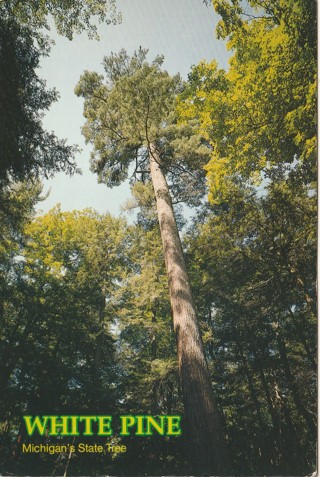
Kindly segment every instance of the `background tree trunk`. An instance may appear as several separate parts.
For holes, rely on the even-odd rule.
[[[174,329],[177,342],[179,370],[182,388],[185,413],[185,426],[182,430],[188,441],[188,460],[192,459],[193,473],[203,474],[222,474],[227,473],[222,431],[220,427],[218,414],[213,397],[211,381],[204,353],[199,326],[197,319],[179,235],[173,211],[172,203],[167,183],[162,169],[159,155],[154,144],[149,145],[150,171],[156,199],[157,209],[169,285],[170,298],[173,316]]]

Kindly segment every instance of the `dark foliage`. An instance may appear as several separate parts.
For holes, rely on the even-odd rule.
[[[45,42],[41,41],[42,45],[36,47],[34,35],[28,27],[21,26],[12,19],[1,17],[0,22],[0,178],[0,186],[12,180],[22,180],[32,176],[49,176],[59,171],[64,170],[69,173],[75,170],[73,159],[75,148],[67,145],[65,141],[58,139],[53,133],[43,130],[42,119],[44,111],[48,110],[53,101],[57,101],[57,94],[55,90],[47,91],[44,83],[37,75],[36,70],[39,66],[40,57],[48,52]]]

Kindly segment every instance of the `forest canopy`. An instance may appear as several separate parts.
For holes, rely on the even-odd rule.
[[[99,182],[113,188],[125,181],[133,195],[126,207],[138,210],[134,222],[90,209],[65,211],[58,204],[46,214],[35,214],[35,205],[41,200],[43,176],[77,172],[76,155],[78,149],[45,130],[42,122],[43,114],[58,97],[56,90],[48,90],[37,69],[42,56],[51,54],[44,32],[53,18],[58,32],[71,40],[75,33],[85,30],[93,37],[96,33],[96,19],[105,22],[120,21],[114,1],[56,1],[2,2],[0,6],[0,140],[1,158],[0,181],[0,472],[18,475],[103,475],[296,475],[308,475],[316,466],[317,385],[316,294],[316,4],[310,0],[269,1],[213,0],[213,6],[220,19],[215,33],[226,40],[230,53],[229,68],[221,69],[216,61],[203,61],[191,67],[186,81],[163,70],[163,56],[152,59],[142,47],[131,56],[124,49],[103,58],[104,73],[84,71],[74,91],[84,100],[84,135],[91,148],[91,167]],[[58,453],[24,454],[21,449],[29,441],[23,422],[24,415],[181,415],[182,436],[113,436],[112,445],[126,446],[126,453],[74,454],[61,449]],[[187,227],[181,203],[193,210]],[[76,446],[78,437],[63,437],[63,445]],[[62,438],[46,436],[47,445],[62,444]],[[45,443],[40,436],[32,438],[35,444]],[[106,443],[99,436],[95,444]],[[93,442],[86,436],[83,445]]]

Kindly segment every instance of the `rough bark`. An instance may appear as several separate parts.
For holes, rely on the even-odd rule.
[[[179,235],[174,215],[169,189],[162,169],[159,155],[154,144],[150,144],[149,149],[150,169],[156,200],[159,223],[167,272],[174,327],[177,343],[179,370],[182,389],[185,413],[185,426],[182,431],[189,443],[187,451],[193,467],[192,472],[202,475],[209,474],[214,475],[227,473],[222,433],[219,422],[218,414],[213,397],[211,381],[204,353],[199,326],[197,319]]]

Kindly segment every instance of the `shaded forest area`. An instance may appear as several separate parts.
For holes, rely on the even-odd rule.
[[[103,59],[105,75],[85,71],[74,92],[84,99],[84,137],[92,145],[91,168],[99,180],[111,188],[129,179],[133,199],[125,206],[138,210],[136,224],[89,209],[64,213],[58,205],[42,217],[33,212],[42,194],[41,179],[59,172],[76,173],[77,148],[43,130],[42,115],[58,97],[55,90],[48,91],[36,71],[42,56],[51,54],[49,42],[43,31],[49,14],[54,18],[58,32],[71,40],[74,33],[84,30],[94,37],[93,16],[107,23],[118,19],[113,0],[72,2],[1,1],[0,6],[0,322],[0,471],[5,475],[191,475],[267,475],[305,475],[315,470],[316,462],[316,158],[316,3],[310,0],[237,1],[213,0],[213,5],[220,18],[216,35],[227,40],[232,54],[228,71],[220,69],[215,61],[192,66],[187,82],[162,70],[162,57],[150,58],[142,48],[130,58],[124,50]],[[22,454],[21,443],[29,441],[21,416],[26,415],[182,415],[182,436],[121,437],[115,433],[111,442],[127,445],[126,454]],[[45,437],[33,437],[31,442],[75,444],[80,438]],[[193,217],[186,228],[180,203],[193,209]],[[80,441],[92,443],[92,438],[82,436]],[[94,443],[105,442],[102,437],[94,437]]]

